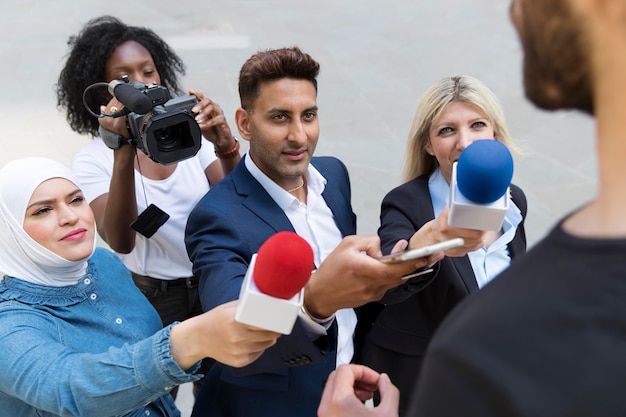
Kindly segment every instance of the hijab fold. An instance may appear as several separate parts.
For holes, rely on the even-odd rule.
[[[54,253],[41,245],[34,240],[24,231],[23,226],[27,205],[33,193],[38,186],[45,181],[54,178],[64,178],[79,186],[79,184],[68,167],[56,161],[41,157],[32,157],[14,160],[5,165],[0,171],[0,274],[10,276],[40,285],[53,286],[66,286],[76,284],[87,271],[87,261],[91,255],[81,261],[69,261]],[[96,233],[94,233],[94,244],[92,255],[96,247]]]

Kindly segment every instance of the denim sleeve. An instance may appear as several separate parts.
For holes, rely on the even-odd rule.
[[[128,413],[158,399],[176,385],[197,380],[201,377],[193,374],[198,369],[199,363],[185,373],[173,360],[170,353],[169,336],[170,326],[139,342],[111,348],[101,353],[85,353],[67,347],[60,342],[55,323],[43,314],[25,311],[19,308],[0,309],[0,338],[3,352],[0,356],[0,391],[22,402],[13,401],[2,411],[15,416],[19,410],[23,410],[25,404],[61,416],[88,416],[93,417],[117,415]],[[94,333],[94,338],[107,336]]]
[[[175,386],[183,383],[195,381],[202,377],[194,374],[200,368],[200,362],[196,363],[193,367],[186,371],[182,370],[172,357],[170,347],[170,331],[172,327],[179,323],[175,322],[157,333],[152,337],[134,345],[133,352],[133,359],[137,380],[148,390],[162,394],[169,391]],[[146,350],[150,350],[150,354],[146,354]],[[143,346],[143,344],[148,344],[148,346]]]

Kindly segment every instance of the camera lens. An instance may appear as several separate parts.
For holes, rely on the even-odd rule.
[[[184,143],[187,133],[185,133],[184,124],[180,123],[179,124],[170,126],[155,130],[154,135],[155,141],[157,145],[157,149],[161,152],[171,152],[177,150]]]
[[[157,106],[154,111],[141,117],[140,128],[137,128],[138,134],[137,147],[156,162],[166,165],[178,162],[196,155],[201,145],[202,135],[199,127],[193,116],[188,111],[178,108],[168,109],[164,106]],[[135,119],[131,127],[139,123]]]

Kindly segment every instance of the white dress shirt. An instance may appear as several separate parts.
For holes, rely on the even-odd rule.
[[[329,254],[336,248],[343,238],[340,231],[335,223],[333,215],[322,196],[327,181],[316,168],[309,164],[306,174],[307,198],[307,204],[303,203],[274,182],[257,167],[248,153],[245,159],[245,166],[251,174],[262,186],[285,213],[294,228],[295,232],[309,243],[313,249],[315,264],[317,268]],[[337,356],[336,366],[350,362],[354,353],[353,336],[357,321],[356,315],[353,309],[340,309],[335,315],[338,327]],[[300,312],[300,317],[304,319],[307,330],[312,337],[318,337],[325,334],[333,321],[321,325],[313,321],[304,313]]]

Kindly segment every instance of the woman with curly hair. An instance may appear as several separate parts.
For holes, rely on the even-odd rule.
[[[92,136],[93,140],[74,157],[73,169],[95,215],[100,237],[118,254],[131,273],[135,283],[158,311],[164,326],[202,313],[198,292],[198,280],[193,274],[184,243],[184,232],[188,214],[203,195],[239,162],[239,142],[232,134],[222,110],[219,105],[200,93],[189,90],[198,100],[191,110],[203,136],[201,147],[195,156],[166,165],[158,162],[134,146],[126,117],[95,117],[92,113],[100,111],[101,115],[123,112],[125,105],[109,94],[107,88],[91,88],[82,100],[85,89],[95,83],[108,83],[115,80],[161,85],[167,88],[172,98],[182,94],[178,79],[186,71],[182,60],[162,38],[148,28],[127,25],[115,17],[103,16],[89,21],[77,35],[69,38],[70,51],[57,83],[57,105],[66,112],[67,120],[74,131]],[[153,227],[147,229],[140,227],[142,223]]]

